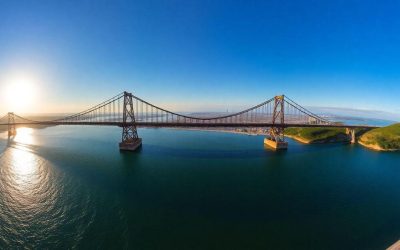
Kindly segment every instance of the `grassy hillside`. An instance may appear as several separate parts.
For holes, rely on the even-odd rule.
[[[313,143],[336,142],[344,142],[349,140],[344,128],[325,128],[319,127],[321,128],[289,128],[285,129],[285,134],[298,140],[307,143]]]
[[[378,150],[400,150],[400,122],[386,127],[374,129],[366,133],[360,137],[359,142],[365,146]]]

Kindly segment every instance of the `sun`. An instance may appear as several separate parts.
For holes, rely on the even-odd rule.
[[[25,75],[21,75],[7,80],[5,83],[4,95],[6,103],[5,103],[7,107],[9,112],[31,112],[30,108],[34,102],[36,95],[36,83],[34,79]]]

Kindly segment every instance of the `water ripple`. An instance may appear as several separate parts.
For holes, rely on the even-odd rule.
[[[29,248],[65,247],[67,241],[71,248],[75,248],[93,221],[96,213],[90,193],[83,191],[79,181],[69,178],[45,159],[35,154],[33,148],[21,143],[16,143],[4,151],[0,156],[0,248],[16,247]],[[61,241],[63,238],[63,245],[59,245]]]

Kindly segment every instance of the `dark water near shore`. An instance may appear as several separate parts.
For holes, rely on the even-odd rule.
[[[356,145],[302,145],[290,140],[288,152],[274,152],[263,148],[263,136],[250,136],[225,133],[160,129],[141,129],[139,133],[145,143],[139,153],[120,153],[117,146],[120,136],[119,128],[97,127],[66,127],[60,126],[37,130],[20,129],[14,141],[7,141],[6,134],[2,132],[0,142],[0,248],[85,248],[168,249],[384,249],[400,238],[400,154],[373,152]]]

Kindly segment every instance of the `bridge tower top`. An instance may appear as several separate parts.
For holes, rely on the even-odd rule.
[[[124,96],[132,97],[132,93],[130,93],[126,91],[124,91]]]

